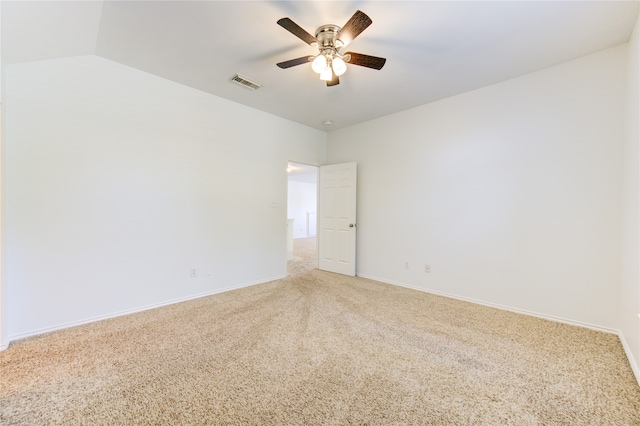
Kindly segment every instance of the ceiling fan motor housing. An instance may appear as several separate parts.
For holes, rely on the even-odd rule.
[[[343,43],[335,38],[340,31],[341,27],[331,24],[327,24],[319,27],[316,31],[315,35],[318,42],[319,43],[318,48],[332,48],[337,49],[343,46]]]

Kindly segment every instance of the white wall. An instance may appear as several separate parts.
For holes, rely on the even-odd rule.
[[[286,234],[287,160],[292,158],[312,164],[322,164],[326,150],[325,133],[93,56],[10,65],[5,68],[4,114],[5,202],[4,208],[6,272],[5,291],[8,340],[55,328],[286,276],[285,241]],[[189,270],[197,267],[198,277],[189,278]]]
[[[288,217],[294,219],[294,229],[293,238],[304,238],[309,236],[307,232],[307,212],[316,212],[317,204],[317,183],[303,182],[295,181],[290,178],[288,189]]]
[[[622,239],[622,269],[620,311],[620,328],[622,337],[626,347],[627,353],[637,378],[640,383],[640,320],[638,316],[640,312],[640,83],[640,17],[636,25],[628,46],[629,52],[627,74],[626,124],[624,151],[624,163]]]
[[[328,134],[328,163],[359,162],[358,214],[358,275],[612,330],[618,327],[621,236],[622,161],[626,44],[504,82]],[[431,264],[431,274],[424,273],[424,263]],[[403,269],[403,260],[410,260],[410,270]]]
[[[4,203],[4,188],[2,183],[3,169],[4,168],[2,156],[3,152],[3,147],[2,143],[3,135],[1,123],[2,121],[2,117],[1,102],[0,105],[0,350],[6,349],[6,345],[4,337],[7,335],[6,330],[6,324],[4,312],[6,313],[4,291],[4,271],[5,273],[3,250],[4,248],[2,243],[3,239],[3,215],[2,206]],[[2,79],[0,76],[0,85],[2,85]],[[0,68],[2,68],[2,64],[0,64]]]
[[[5,305],[3,293],[4,270],[2,250],[3,249],[2,242],[3,239],[2,234],[3,223],[2,216],[3,192],[2,179],[3,170],[2,161],[2,154],[3,150],[2,143],[2,131],[0,127],[0,350],[4,350],[6,345],[4,337],[6,334],[6,322],[4,319]],[[0,39],[0,104],[1,107],[2,91],[4,83],[3,72],[3,58],[1,49],[2,43]],[[0,121],[2,121],[2,114],[0,110]],[[0,13],[0,26],[2,21]],[[2,33],[1,28],[0,29],[0,38]],[[0,6],[0,12],[2,8]]]

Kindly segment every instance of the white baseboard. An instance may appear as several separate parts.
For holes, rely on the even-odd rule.
[[[253,282],[250,282],[211,291],[189,296],[158,303],[107,314],[61,324],[14,335],[8,337],[8,343],[0,346],[0,351],[8,348],[11,342],[38,335],[91,323],[144,311],[161,307],[199,298],[252,286],[269,282],[287,277],[283,275]]]
[[[623,335],[620,331],[590,324],[513,308],[470,298],[462,297],[452,294],[418,287],[373,276],[358,274],[359,277],[437,295],[499,309],[558,322],[618,335],[622,343],[624,350],[636,379],[640,386],[640,368],[633,355]],[[245,283],[212,291],[145,306],[94,317],[27,332],[11,336],[7,339],[8,343],[0,345],[0,351],[6,350],[12,341],[18,340],[37,335],[108,319],[131,314],[204,297],[278,280],[287,277],[283,275],[257,281]]]
[[[552,321],[581,327],[612,334],[619,334],[619,330],[604,327],[591,324],[543,314],[488,302],[471,298],[464,297],[444,292],[414,286],[399,282],[392,281],[372,276],[358,274],[360,277],[382,282],[419,291],[477,304],[485,306],[544,319]]]
[[[368,275],[358,274],[358,276],[364,278],[415,290],[459,300],[508,311],[570,325],[582,327],[594,330],[617,335],[621,342],[634,375],[640,386],[640,368],[627,343],[623,334],[618,330],[612,329],[591,324],[567,319],[509,307],[470,298],[462,297],[452,294],[423,288]]]
[[[638,360],[636,360],[622,332],[619,332],[618,334],[621,341],[632,370],[639,385],[640,385],[640,368],[638,364]]]

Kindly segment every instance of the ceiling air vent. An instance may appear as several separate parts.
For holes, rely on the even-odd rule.
[[[232,77],[231,81],[237,84],[252,90],[256,90],[261,87],[261,85],[253,81],[252,81],[245,77],[238,74],[237,74]]]

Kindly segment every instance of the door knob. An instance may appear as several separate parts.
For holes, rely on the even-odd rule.
[[[352,222],[350,225],[349,223],[349,227],[352,228],[355,226]]]

